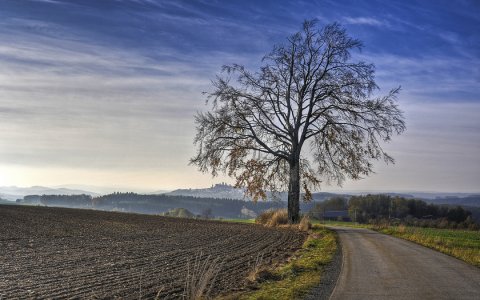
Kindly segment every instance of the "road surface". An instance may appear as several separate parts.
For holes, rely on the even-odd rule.
[[[480,299],[480,269],[446,255],[411,242],[365,229],[338,227],[331,227],[338,232],[342,247],[343,255],[342,268],[335,288],[330,298],[331,300],[344,299]]]

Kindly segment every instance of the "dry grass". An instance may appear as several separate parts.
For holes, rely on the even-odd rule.
[[[299,224],[292,224],[294,225],[289,224],[288,215],[288,209],[280,209],[274,210],[270,209],[263,212],[256,218],[255,222],[258,224],[262,224],[268,227],[290,227],[298,229],[302,231],[307,231],[311,229],[312,225],[308,216],[303,216]]]
[[[277,227],[283,225],[288,225],[288,213],[287,209],[280,209],[274,211],[270,219],[266,224],[266,226],[271,227]]]
[[[312,228],[312,233],[294,259],[290,261],[285,265],[276,268],[266,269],[260,267],[256,275],[256,281],[259,285],[255,291],[235,295],[229,299],[251,300],[266,299],[286,300],[295,299],[302,299],[311,288],[319,284],[324,266],[328,264],[332,260],[337,248],[336,236],[334,232],[319,226]]]
[[[262,268],[263,256],[264,255],[259,253],[256,258],[255,262],[253,264],[252,270],[249,274],[247,278],[250,282],[256,282],[259,277],[260,272]]]
[[[260,224],[261,224],[265,225],[271,218],[275,210],[273,209],[269,209],[262,212],[256,217],[255,222],[255,223]]]
[[[203,259],[201,253],[196,256],[196,257],[192,265],[189,261],[187,268],[187,274],[184,291],[184,300],[192,300],[209,299],[211,290],[218,274],[222,267],[222,262],[220,262],[219,258],[213,259],[209,256]]]
[[[288,223],[288,213],[287,209],[281,209],[273,210],[275,209],[271,209],[264,211],[256,218],[255,222],[259,224],[262,224],[269,227],[277,227],[281,225],[287,225]]]
[[[402,234],[406,232],[406,226],[404,224],[400,224],[397,228],[398,233]]]
[[[311,225],[310,219],[307,215],[303,216],[298,226],[299,230],[304,231],[309,231],[312,227],[312,223]]]
[[[163,288],[159,289],[155,297],[155,300],[161,300],[161,294],[163,290]]]

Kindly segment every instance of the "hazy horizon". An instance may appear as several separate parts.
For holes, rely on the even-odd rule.
[[[395,165],[375,164],[375,174],[359,181],[347,180],[342,188],[323,184],[321,191],[421,191],[480,193],[480,35],[480,3],[473,1],[388,1],[296,1],[234,1],[214,4],[201,1],[85,1],[41,0],[20,1],[6,0],[0,2],[0,178],[0,186],[35,186],[84,185],[141,190],[172,190],[180,188],[203,188],[219,182],[234,183],[225,176],[214,178],[187,164],[194,153],[194,113],[207,110],[202,92],[211,90],[210,82],[225,64],[240,63],[256,71],[262,57],[290,34],[300,29],[303,20],[316,18],[321,25],[337,21],[344,25],[350,35],[365,42],[363,51],[354,53],[354,57],[376,64],[376,79],[382,94],[395,87],[402,86],[398,102],[406,117],[407,131],[384,147],[397,160]]]
[[[6,188],[14,188],[25,189],[38,187],[39,188],[64,189],[85,191],[100,194],[107,194],[115,192],[132,192],[141,194],[144,193],[166,193],[183,189],[207,189],[217,184],[225,183],[223,182],[215,182],[208,186],[203,186],[194,188],[190,187],[182,187],[171,189],[164,189],[160,188],[156,189],[145,189],[133,187],[121,186],[100,186],[76,184],[72,184],[48,186],[37,185],[31,186],[0,186],[0,190]],[[355,194],[378,193],[390,193],[434,194],[442,195],[457,194],[473,195],[480,194],[480,190],[465,191],[443,190],[444,191],[434,190],[412,190],[404,189],[406,190],[372,189],[362,189],[356,190],[344,189],[340,187],[331,186],[327,188],[313,191],[314,192],[321,192],[343,194]]]

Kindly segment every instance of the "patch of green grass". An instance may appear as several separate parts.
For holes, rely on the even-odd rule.
[[[385,228],[376,229],[377,231],[388,234],[414,242],[460,259],[470,264],[480,267],[480,231],[455,230],[449,229],[424,228],[416,227],[408,227],[400,225],[402,226],[392,226]]]
[[[0,198],[0,205],[14,205],[19,204],[13,201],[5,200]]]
[[[271,276],[268,278],[275,278],[261,283],[255,291],[239,295],[237,299],[251,300],[256,299],[273,299],[284,300],[297,299],[303,297],[312,288],[319,284],[323,267],[332,261],[334,255],[337,249],[336,233],[322,226],[315,225],[311,234],[296,255],[297,256],[285,265],[274,270],[270,270]]]
[[[242,219],[239,218],[235,219],[219,219],[220,221],[231,222],[242,223],[246,223],[250,224],[255,223],[255,219]]]
[[[357,228],[372,228],[372,225],[368,224],[362,224],[354,222],[342,221],[331,221],[327,220],[323,221],[319,220],[312,220],[313,225],[314,224],[318,224],[334,226],[350,227]]]

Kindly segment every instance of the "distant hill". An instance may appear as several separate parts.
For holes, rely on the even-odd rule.
[[[353,195],[345,194],[341,194],[325,192],[314,192],[316,193],[312,193],[313,202],[314,201],[324,201],[329,199],[333,197],[340,197],[349,198]]]
[[[434,199],[428,199],[425,201],[435,204],[439,204],[458,205],[463,206],[480,207],[480,195],[469,195],[471,196],[461,197],[455,196],[441,197],[437,197]]]
[[[171,191],[169,190],[159,190],[153,191],[150,189],[135,188],[127,187],[119,185],[107,186],[88,185],[82,184],[63,184],[65,185],[54,186],[51,188],[64,188],[74,190],[79,190],[88,191],[100,195],[104,195],[116,192],[133,192],[141,194],[163,194]]]
[[[234,188],[233,186],[223,183],[219,184],[216,184],[209,188],[197,189],[178,189],[168,193],[165,195],[178,196],[188,196],[202,198],[232,199],[243,200],[251,201],[252,199],[244,196],[244,189]],[[351,195],[333,193],[323,192],[317,192],[312,193],[313,201],[322,201],[328,199],[332,197],[339,196],[350,197]],[[284,192],[275,193],[267,192],[267,200],[274,200],[287,201],[288,197],[288,193]]]
[[[71,189],[65,188],[52,188],[41,186],[23,187],[10,186],[6,187],[0,187],[0,197],[7,200],[14,201],[18,199],[22,199],[25,195],[77,195],[84,194],[92,196],[99,196],[99,194],[93,192],[82,190]]]
[[[165,195],[178,196],[187,196],[203,198],[234,199],[243,200],[245,199],[244,194],[244,190],[242,189],[234,188],[233,186],[223,183],[219,184],[216,184],[209,188],[195,189],[178,189],[168,193]],[[250,200],[249,198],[245,200]]]
[[[420,199],[430,199],[445,198],[456,197],[461,198],[468,197],[479,193],[457,193],[453,192],[449,193],[443,192],[409,192],[407,193],[411,195],[415,198]]]

